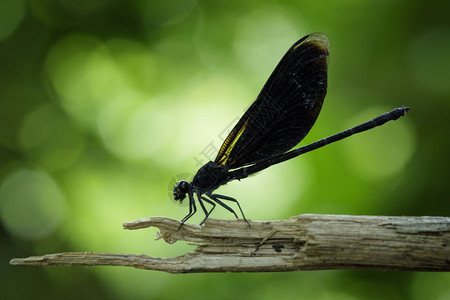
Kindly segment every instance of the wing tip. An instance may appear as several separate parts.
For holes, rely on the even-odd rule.
[[[307,35],[303,37],[292,46],[291,50],[297,49],[296,48],[305,43],[312,43],[316,45],[318,47],[323,50],[323,52],[327,55],[329,55],[330,51],[330,43],[328,37],[324,34],[319,32],[315,32]]]

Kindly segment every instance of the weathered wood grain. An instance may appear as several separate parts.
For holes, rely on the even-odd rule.
[[[60,253],[28,258],[17,258],[10,261],[12,265],[46,266],[62,265],[67,266],[94,266],[98,265],[127,266],[143,269],[163,271],[174,273],[209,272],[252,272],[351,269],[405,270],[414,271],[450,271],[450,217],[399,217],[377,216],[321,215],[306,214],[293,217],[288,220],[262,221],[250,221],[251,228],[242,220],[225,220],[209,219],[203,227],[197,225],[185,224],[178,231],[179,221],[162,217],[153,217],[124,223],[123,228],[133,230],[151,227],[158,227],[160,231],[158,237],[171,244],[180,240],[194,243],[198,246],[194,252],[171,258],[160,258],[142,255],[81,252]]]

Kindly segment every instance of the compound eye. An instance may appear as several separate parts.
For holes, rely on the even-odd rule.
[[[181,202],[182,201],[186,198],[186,194],[188,191],[189,186],[185,184],[187,182],[180,181],[174,186],[173,191],[174,199]]]
[[[183,201],[187,196],[187,194],[190,190],[190,185],[188,181],[186,180],[180,180],[180,178],[184,178],[188,179],[193,177],[189,174],[185,173],[181,173],[171,179],[168,185],[167,193],[168,195],[168,199],[178,206],[186,206],[189,204],[188,201]]]

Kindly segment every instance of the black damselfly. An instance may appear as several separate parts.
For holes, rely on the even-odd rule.
[[[404,115],[410,109],[406,107],[400,107],[379,116],[365,123],[297,149],[289,151],[305,137],[314,124],[320,112],[327,89],[327,72],[329,52],[330,48],[328,38],[324,34],[316,33],[305,36],[295,43],[283,57],[269,78],[257,98],[237,123],[222,145],[215,160],[207,163],[200,168],[190,183],[184,180],[178,181],[173,190],[174,199],[181,203],[188,195],[189,203],[189,214],[181,220],[181,225],[197,212],[195,196],[206,216],[200,224],[204,223],[217,204],[223,207],[238,217],[232,208],[222,201],[230,201],[237,204],[244,220],[248,223],[238,201],[231,197],[212,193],[219,187],[233,180],[240,180],[271,166],[348,137],[354,134],[368,130],[381,125],[391,120],[395,120]],[[206,208],[204,202],[208,203],[212,206],[208,212]]]

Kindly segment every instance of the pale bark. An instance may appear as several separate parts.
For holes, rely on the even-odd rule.
[[[158,258],[145,255],[78,252],[59,253],[27,258],[17,258],[10,261],[14,265],[41,266],[94,266],[98,265],[127,266],[143,269],[164,271],[172,273],[211,272],[250,272],[351,269],[407,270],[412,271],[450,271],[450,217],[397,217],[375,216],[321,215],[304,214],[287,220],[265,221],[250,221],[251,228],[242,220],[225,220],[209,219],[203,227],[186,223],[178,230],[179,222],[168,218],[154,217],[123,223],[124,228],[131,230],[157,226],[160,230],[158,237],[171,244],[179,240],[187,241],[198,245],[194,252],[171,258]]]

